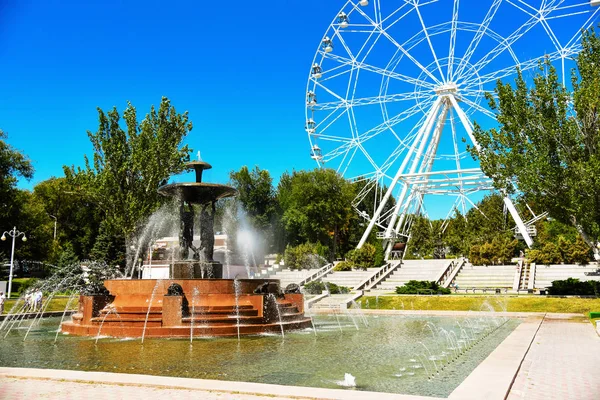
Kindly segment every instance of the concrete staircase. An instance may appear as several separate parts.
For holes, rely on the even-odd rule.
[[[503,288],[512,289],[515,279],[515,274],[519,273],[516,265],[501,265],[479,266],[475,266],[471,264],[466,264],[455,277],[455,283],[459,289],[476,288]]]
[[[344,286],[352,289],[357,286],[361,283],[366,279],[375,273],[379,268],[369,268],[365,271],[361,270],[343,271],[336,271],[320,279],[325,282],[330,282],[335,284],[339,286]]]
[[[375,287],[376,290],[395,291],[397,286],[402,286],[407,282],[411,280],[416,280],[421,281],[425,280],[430,281],[436,281],[440,275],[452,260],[450,259],[439,259],[435,260],[403,260],[402,265],[398,268],[384,280]]]
[[[576,278],[582,281],[593,280],[600,281],[600,276],[588,275],[584,275],[587,273],[595,273],[600,267],[596,264],[592,264],[584,266],[576,265],[552,265],[548,266],[537,264],[535,270],[535,275],[534,288],[546,288],[551,286],[553,280],[565,280],[569,278]]]
[[[531,278],[531,265],[526,263],[522,266],[519,280],[518,289],[519,291],[523,290],[527,290],[529,287],[529,281]]]

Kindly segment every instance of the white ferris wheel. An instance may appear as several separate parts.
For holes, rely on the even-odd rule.
[[[492,183],[467,152],[467,145],[479,147],[473,135],[473,120],[486,129],[497,125],[495,115],[489,108],[484,93],[492,93],[498,79],[511,83],[519,67],[527,80],[534,75],[540,62],[547,59],[555,64],[564,84],[569,85],[573,58],[579,53],[582,30],[592,27],[600,13],[600,0],[350,0],[343,6],[326,31],[314,57],[307,82],[305,127],[311,147],[311,156],[320,167],[333,168],[347,178],[365,183],[353,205],[368,225],[358,246],[363,246],[373,228],[384,242],[387,259],[395,241],[401,238],[408,241],[413,215],[427,214],[428,204],[434,204],[436,211],[445,206],[446,222],[455,210],[463,212],[476,205],[472,199],[479,192],[492,190]],[[530,246],[532,223],[539,215],[523,221],[510,198],[505,197],[505,206],[517,224],[515,229]]]

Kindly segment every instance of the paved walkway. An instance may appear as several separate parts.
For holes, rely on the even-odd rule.
[[[174,399],[183,400],[189,399],[218,400],[230,399],[249,400],[261,400],[265,399],[276,400],[290,399],[287,397],[271,397],[210,391],[172,388],[125,385],[103,384],[46,380],[38,380],[23,378],[2,378],[0,385],[0,399],[73,399],[87,400],[92,399],[133,399],[156,400]]]
[[[593,325],[586,321],[575,322],[553,319],[547,317],[542,324],[524,360],[508,397],[509,400],[525,399],[530,400],[552,399],[561,400],[585,400],[600,399],[600,339],[594,329]]]

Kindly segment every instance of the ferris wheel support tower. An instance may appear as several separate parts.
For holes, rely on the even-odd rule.
[[[367,227],[357,247],[361,248],[365,243],[399,182],[401,187],[393,213],[383,236],[386,260],[389,258],[395,239],[402,236],[409,237],[406,232],[410,227],[407,220],[408,214],[411,210],[417,214],[421,211],[424,193],[463,195],[467,190],[491,190],[491,180],[478,168],[436,171],[431,172],[444,128],[449,114],[456,113],[473,146],[479,151],[480,147],[473,133],[473,128],[468,118],[457,101],[458,89],[454,83],[449,83],[434,89],[438,96],[428,113],[424,123],[419,129],[416,139],[406,154],[402,163]],[[533,241],[524,223],[510,198],[505,195],[504,202],[515,222],[520,233],[528,246],[532,247]],[[431,179],[435,176],[444,176],[439,179]],[[450,123],[454,126],[454,119]],[[451,129],[455,133],[455,126]]]

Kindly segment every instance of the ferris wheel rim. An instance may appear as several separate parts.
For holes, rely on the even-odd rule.
[[[358,131],[358,128],[354,129],[352,125],[356,125],[353,106],[354,96],[350,98],[347,96],[339,96],[340,104],[346,104],[339,107],[334,111],[339,112],[332,123],[342,118],[348,118],[350,136],[346,137],[330,135],[320,132],[316,132],[308,133],[308,137],[311,148],[318,147],[319,139],[341,142],[339,146],[334,148],[331,153],[329,159],[322,158],[316,161],[318,166],[321,167],[327,162],[340,158],[345,161],[351,151],[350,160],[358,150],[364,151],[360,148],[361,143],[357,143],[357,139],[360,140],[362,132]],[[427,35],[426,29],[438,30],[437,32],[433,32],[432,35],[442,35],[451,31],[455,32],[460,31],[479,32],[483,22],[479,23],[457,19],[450,21],[446,21],[430,26],[424,26],[424,30],[418,31],[412,37],[405,41],[406,42],[418,36],[421,37],[417,44],[423,41]],[[480,82],[477,88],[477,80],[470,79],[466,79],[464,90],[471,95],[478,95],[481,97],[468,102],[475,104],[480,104],[482,93],[488,92],[482,88],[482,85],[490,83],[496,77],[502,70],[485,73],[485,82],[481,82],[481,76],[477,76]],[[402,137],[394,132],[394,124],[389,122],[395,122],[394,118],[398,116],[398,113],[391,118],[387,110],[387,102],[383,100],[377,103],[382,110],[383,124],[388,125],[388,129],[398,138]],[[330,37],[334,39],[342,33],[339,32],[347,32],[352,28],[353,24],[351,23],[342,30],[339,25],[336,25],[336,17],[334,17],[331,22],[326,31],[324,37]],[[536,59],[532,59],[520,61],[512,49],[511,44],[501,48],[501,53],[507,50],[515,63],[509,67],[513,69],[513,73],[501,75],[503,77],[510,76],[515,74],[514,67],[522,63],[526,63],[533,60],[539,61],[541,56]],[[312,65],[318,64],[321,65],[325,59],[331,57],[334,53],[319,49],[314,53]],[[378,96],[381,99],[385,99],[389,91],[389,84],[391,77],[382,75],[382,79]],[[309,72],[307,83],[307,92],[325,89]],[[503,37],[492,29],[490,29],[488,24],[488,28],[483,31],[482,36],[490,37],[497,42]],[[454,63],[457,58],[461,61],[461,57],[457,57],[453,53],[453,61],[447,65],[456,66],[455,72],[460,78],[464,68],[460,68],[460,64]],[[350,0],[343,5],[340,12],[342,12],[348,7],[352,7],[352,13],[356,9],[360,7],[357,3]],[[305,108],[305,116],[307,121],[314,110],[308,104]],[[346,164],[345,168],[341,171],[344,162],[339,162],[337,171],[339,172],[345,172],[351,164]],[[561,57],[565,57],[565,53],[559,54],[555,51],[552,55],[552,59],[556,60]],[[435,59],[429,65],[436,63],[447,58],[450,60],[450,56]],[[452,76],[448,73],[445,75],[441,70],[441,80],[444,80],[444,76]],[[379,171],[377,163],[373,163],[374,170]],[[393,60],[392,56],[384,69],[386,69]],[[418,100],[419,95],[413,94],[416,103]],[[484,69],[488,64],[481,65],[480,71]],[[400,144],[406,146],[401,139],[397,139]],[[570,44],[575,36],[574,35],[564,48]],[[533,68],[532,63],[528,63],[528,69]],[[475,114],[475,110],[470,103],[470,109]],[[451,155],[440,155],[441,158],[453,156]],[[406,2],[400,7],[409,7]],[[358,66],[356,74],[360,74],[360,68]],[[396,65],[401,62],[401,58],[397,60]],[[488,113],[486,117],[495,118]],[[482,60],[478,59],[475,63],[476,65]],[[494,2],[494,4],[500,4],[499,0]],[[351,11],[345,15],[352,16]],[[340,74],[344,74],[348,72],[341,71]],[[592,19],[591,15],[586,24]],[[379,0],[375,0],[374,3],[379,3]],[[355,85],[358,79],[354,79]],[[454,0],[455,5],[459,2]],[[385,91],[383,90],[385,80]]]

